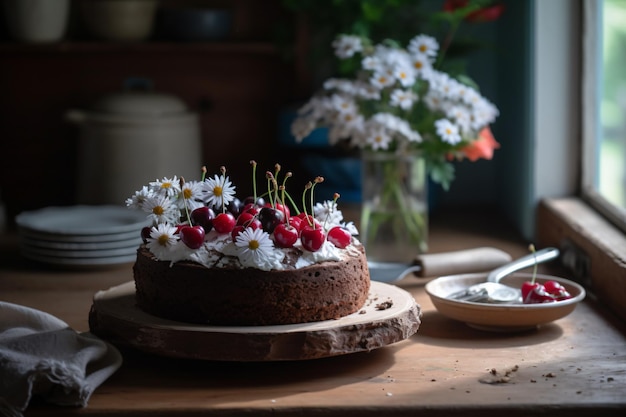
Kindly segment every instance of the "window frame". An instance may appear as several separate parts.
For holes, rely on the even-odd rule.
[[[545,2],[535,0],[533,5],[536,24],[534,30],[535,46],[542,35],[555,31],[546,25],[560,11],[559,17],[567,16],[580,21],[558,28],[566,30],[557,37],[564,48],[570,40],[578,44],[580,72],[568,78],[570,91],[566,93],[551,88],[549,93],[558,97],[564,107],[577,96],[578,109],[570,114],[569,120],[535,117],[534,130],[538,135],[546,130],[551,131],[568,128],[567,122],[579,121],[576,127],[578,134],[569,138],[565,145],[574,148],[579,146],[579,158],[573,162],[579,187],[573,192],[565,187],[560,190],[547,190],[536,184],[535,238],[540,244],[561,247],[562,259],[571,272],[571,277],[588,288],[590,296],[599,300],[622,320],[626,322],[626,235],[617,225],[621,214],[610,205],[593,188],[593,174],[596,168],[595,161],[585,157],[595,151],[595,128],[599,113],[595,105],[596,101],[598,67],[595,58],[598,39],[590,35],[590,27],[599,16],[593,0],[564,0]],[[540,68],[554,65],[562,70],[567,67],[560,54],[540,55],[535,48],[535,78]],[[538,163],[539,157],[545,150],[542,146],[542,141],[538,140],[535,149],[535,182],[551,170],[561,169],[563,165],[545,167]],[[538,84],[534,83],[534,113],[540,112],[539,102],[545,91],[538,91]]]
[[[599,128],[600,114],[598,108],[598,104],[600,100],[599,92],[602,88],[601,80],[602,72],[600,61],[602,57],[602,38],[597,29],[602,23],[602,8],[603,0],[582,0],[582,25],[583,29],[582,50],[582,67],[583,71],[581,79],[582,95],[581,105],[582,109],[582,143],[583,155],[597,154],[598,150],[596,139],[601,133]],[[596,190],[596,176],[598,165],[598,158],[582,158],[581,163],[582,176],[581,193],[582,199],[622,230],[626,232],[626,211],[611,203]]]

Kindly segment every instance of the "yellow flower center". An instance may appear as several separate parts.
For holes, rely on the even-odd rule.
[[[152,210],[153,214],[158,215],[162,215],[164,212],[164,210],[162,206],[155,206]]]
[[[374,138],[375,142],[380,143],[382,142],[382,137],[379,135],[378,135]]]
[[[422,44],[422,45],[419,46],[419,51],[423,53],[425,53],[427,50],[428,49],[427,46]]]
[[[421,61],[417,61],[414,63],[414,67],[417,69],[422,69],[423,67],[423,63]]]
[[[223,192],[223,190],[221,186],[215,186],[213,190],[214,195],[217,196],[221,196]]]
[[[161,235],[160,235],[157,241],[158,241],[159,245],[164,246],[166,246],[168,242],[169,239],[168,235],[164,234],[163,234]]]
[[[167,182],[163,183],[162,183],[161,187],[165,189],[168,189],[172,187],[171,183]]]
[[[186,199],[190,199],[192,197],[192,193],[191,189],[187,188],[183,190],[183,198]]]
[[[250,240],[248,244],[249,249],[254,250],[258,249],[259,247],[260,246],[258,241],[256,240]]]
[[[382,84],[384,84],[386,81],[386,77],[382,76],[379,78],[379,82]]]

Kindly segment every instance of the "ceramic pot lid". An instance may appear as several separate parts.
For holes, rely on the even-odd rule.
[[[117,115],[147,117],[153,117],[174,116],[183,114],[187,112],[187,108],[183,101],[172,95],[156,92],[152,88],[150,81],[140,80],[138,81],[133,79],[125,82],[123,91],[106,95],[99,100],[93,105],[92,110],[99,113],[103,113],[111,115]]]

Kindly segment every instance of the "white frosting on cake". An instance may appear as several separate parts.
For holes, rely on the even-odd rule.
[[[252,267],[266,271],[273,270],[283,270],[287,268],[283,261],[289,249],[275,247],[269,256],[266,256],[254,263],[245,264],[240,261],[236,245],[232,241],[229,234],[222,234],[212,231],[206,235],[204,245],[198,249],[192,250],[181,244],[177,245],[176,249],[160,256],[160,260],[169,261],[173,264],[178,261],[189,260],[209,268],[218,267],[236,267],[241,268]],[[350,245],[343,249],[338,248],[327,240],[318,251],[312,252],[304,249],[299,238],[294,245],[294,248],[299,249],[302,253],[295,263],[296,270],[302,268],[326,261],[341,261],[353,256],[358,256],[359,252],[355,245],[359,243],[357,239],[353,237]]]

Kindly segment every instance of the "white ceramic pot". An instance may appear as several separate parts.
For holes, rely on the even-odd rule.
[[[69,120],[79,125],[81,129],[78,152],[77,202],[81,204],[124,204],[125,200],[147,183],[164,177],[181,176],[188,180],[198,180],[201,174],[202,154],[199,121],[197,115],[188,111],[183,102],[176,97],[149,91],[125,91],[104,96],[89,111],[71,110],[67,115]]]
[[[157,0],[81,0],[79,5],[82,19],[85,26],[91,35],[98,39],[112,41],[141,41],[146,39],[152,34],[158,2]]]
[[[67,27],[70,4],[69,0],[3,0],[3,9],[8,31],[12,38],[19,41],[37,43],[53,42],[61,40],[65,34]]]

